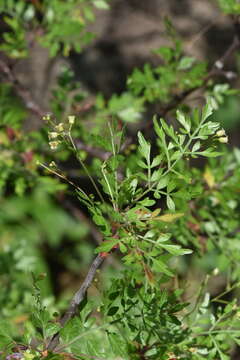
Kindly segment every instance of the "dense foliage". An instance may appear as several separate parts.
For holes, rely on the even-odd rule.
[[[21,359],[28,360],[121,359],[142,360],[149,359],[174,360],[231,359],[240,342],[240,312],[239,301],[240,271],[238,267],[240,256],[239,215],[240,149],[228,147],[228,136],[221,122],[221,110],[226,111],[228,102],[235,101],[240,91],[230,86],[234,73],[225,69],[225,61],[237,51],[240,43],[238,0],[217,1],[223,13],[231,16],[235,32],[232,44],[212,66],[185,54],[184,45],[169,18],[163,19],[170,46],[163,46],[153,52],[159,57],[159,65],[146,64],[140,69],[134,69],[127,79],[125,92],[106,98],[100,93],[89,103],[88,94],[75,79],[73,71],[67,66],[63,67],[49,102],[50,113],[44,113],[15,76],[7,60],[18,61],[29,56],[29,42],[36,42],[49,49],[49,57],[69,56],[70,52],[80,52],[95,36],[88,31],[88,23],[94,21],[96,10],[107,11],[111,3],[104,0],[62,0],[22,1],[0,0],[1,18],[4,24],[0,48],[2,55],[0,62],[3,80],[0,86],[0,189],[1,193],[0,222],[1,236],[0,269],[1,292],[0,351],[3,360]],[[24,123],[29,113],[42,119],[39,130],[26,131]],[[202,100],[197,108],[192,109],[188,102],[188,96],[199,90]],[[153,105],[156,111],[152,120],[148,118],[148,111]],[[62,287],[59,283],[59,277],[66,281]],[[225,118],[223,124],[229,127]]]

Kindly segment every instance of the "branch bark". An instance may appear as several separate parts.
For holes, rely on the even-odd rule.
[[[69,320],[75,316],[76,316],[77,310],[80,304],[84,299],[88,289],[93,281],[97,270],[100,267],[104,260],[104,257],[100,254],[99,253],[92,263],[89,270],[87,275],[78,291],[77,291],[73,297],[69,307],[63,316],[60,320],[61,327],[65,327],[64,326]],[[57,346],[59,343],[60,334],[59,332],[53,336],[50,340],[47,347],[47,350],[53,351]]]

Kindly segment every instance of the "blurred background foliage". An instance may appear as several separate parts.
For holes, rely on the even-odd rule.
[[[137,129],[141,129],[148,138],[152,137],[152,115],[156,114],[174,126],[176,106],[189,114],[193,107],[202,106],[207,95],[212,99],[216,110],[212,118],[221,124],[228,134],[230,145],[223,148],[224,156],[207,162],[190,160],[193,165],[186,176],[201,179],[201,188],[198,183],[193,190],[201,196],[187,207],[181,199],[177,199],[177,207],[187,215],[176,223],[167,225],[178,242],[195,250],[194,256],[179,259],[175,266],[179,275],[176,280],[185,285],[187,297],[193,297],[206,275],[215,271],[216,280],[209,282],[208,290],[212,296],[218,296],[226,286],[230,290],[232,282],[240,280],[239,262],[240,258],[239,211],[240,206],[239,93],[239,61],[238,46],[230,50],[236,28],[230,14],[237,19],[240,11],[238,1],[181,0],[168,2],[153,0],[147,2],[130,0],[73,0],[69,1],[53,0],[22,1],[0,0],[0,25],[1,29],[0,58],[1,79],[0,92],[0,279],[1,286],[0,303],[1,317],[16,336],[28,320],[33,289],[31,273],[48,274],[40,284],[44,304],[54,311],[64,309],[69,298],[84,277],[92,260],[94,249],[101,241],[102,236],[90,219],[87,210],[77,203],[69,186],[37,165],[37,161],[44,163],[56,162],[71,181],[94,193],[92,186],[67,148],[54,153],[49,147],[47,130],[42,117],[49,113],[60,123],[64,123],[70,113],[78,117],[73,133],[81,156],[86,162],[93,177],[99,159],[103,159],[110,150],[106,122],[111,118],[117,119],[126,130],[128,142],[124,151],[129,157],[129,164],[134,168],[134,149]],[[90,294],[98,298],[101,290],[107,287],[113,274],[117,278],[122,266],[118,256],[110,256],[98,282],[91,287]],[[230,300],[234,298],[239,290],[234,290],[227,293]]]

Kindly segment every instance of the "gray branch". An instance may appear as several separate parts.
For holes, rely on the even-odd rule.
[[[97,270],[100,266],[104,260],[104,257],[101,256],[101,254],[98,254],[96,258],[94,260],[90,268],[86,277],[78,291],[77,291],[73,297],[69,307],[63,316],[60,321],[61,327],[62,327],[72,318],[76,315],[78,307],[85,297],[87,291],[93,280]],[[60,333],[59,332],[53,336],[49,342],[47,349],[51,351],[55,349],[59,342]]]

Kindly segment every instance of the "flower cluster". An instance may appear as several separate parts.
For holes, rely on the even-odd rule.
[[[221,143],[228,143],[228,135],[227,137],[224,129],[220,129],[222,130],[217,131],[216,136],[218,137],[218,141]]]
[[[70,115],[69,117],[68,115],[68,124],[60,123],[56,125],[54,125],[54,131],[50,131],[48,134],[49,140],[49,145],[52,150],[56,150],[58,146],[61,142],[58,138],[61,136],[65,135],[65,131],[68,132],[70,132],[72,126],[75,122],[75,117],[74,115]],[[48,114],[42,118],[45,121],[51,122],[51,116],[52,115]]]

